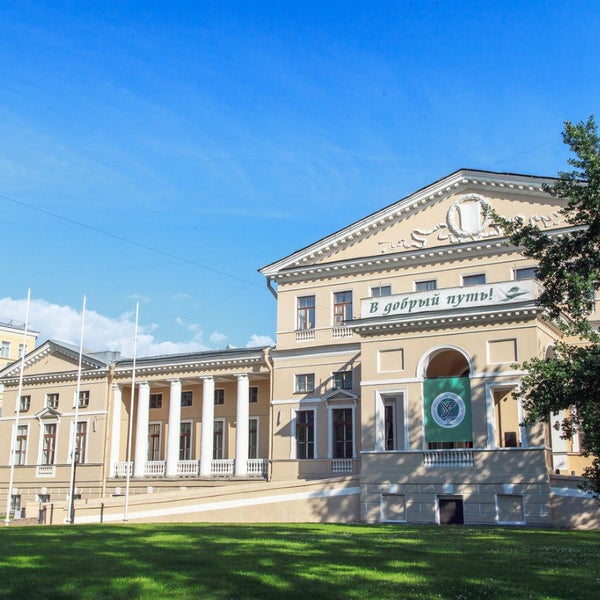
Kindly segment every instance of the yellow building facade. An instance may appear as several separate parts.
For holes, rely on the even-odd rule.
[[[547,179],[523,175],[460,170],[260,270],[277,300],[277,339],[275,348],[233,350],[138,359],[136,370],[136,398],[132,406],[133,361],[100,353],[85,355],[83,398],[77,424],[73,423],[77,356],[66,346],[50,341],[26,356],[23,396],[30,396],[29,409],[20,415],[15,456],[14,506],[51,504],[59,519],[69,496],[69,465],[75,444],[82,459],[77,467],[77,509],[80,522],[121,519],[124,482],[131,486],[137,518],[144,520],[315,520],[408,523],[451,523],[597,527],[598,503],[575,489],[585,463],[576,439],[567,443],[550,427],[522,428],[523,410],[515,396],[523,373],[518,365],[529,358],[546,356],[562,333],[544,317],[536,303],[539,292],[534,263],[522,256],[490,221],[490,208],[506,217],[520,216],[555,236],[568,231],[559,202],[542,191]],[[5,412],[0,422],[2,482],[8,481],[11,430],[15,429],[16,415]],[[17,364],[2,370],[0,379],[16,408]]]

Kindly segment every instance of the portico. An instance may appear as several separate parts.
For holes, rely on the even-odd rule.
[[[232,360],[231,351],[218,363],[211,354],[211,364],[156,364],[158,359],[143,359],[138,362],[134,395],[132,391],[130,365],[119,366],[112,388],[112,436],[110,452],[110,477],[127,477],[127,468],[134,479],[161,478],[265,477],[267,472],[270,372],[265,366],[263,350],[240,351],[240,361]],[[163,357],[165,363],[172,363],[173,357]]]

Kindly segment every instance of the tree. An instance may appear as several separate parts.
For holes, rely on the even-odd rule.
[[[552,415],[566,410],[566,417],[555,425],[561,432],[562,438],[571,439],[576,430],[583,433],[583,454],[592,457],[592,465],[584,470],[585,481],[581,487],[600,499],[600,335],[589,318],[594,309],[594,293],[600,286],[600,142],[594,117],[576,124],[566,121],[562,138],[574,155],[568,161],[574,170],[560,173],[552,185],[543,187],[548,194],[565,200],[566,204],[561,213],[570,227],[564,235],[557,236],[534,225],[525,224],[521,218],[510,220],[494,215],[495,221],[508,234],[510,243],[522,248],[525,255],[538,261],[537,276],[543,287],[538,303],[546,310],[546,316],[558,323],[567,336],[578,336],[575,342],[560,341],[555,346],[553,356],[545,358],[534,358],[524,363],[523,367],[527,372],[523,379],[520,394],[526,412],[525,425],[531,425],[537,422],[551,423]]]

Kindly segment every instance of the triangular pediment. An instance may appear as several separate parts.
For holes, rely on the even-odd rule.
[[[47,406],[40,411],[34,415],[36,419],[40,420],[51,419],[60,419],[61,413],[55,409],[51,407]]]
[[[24,376],[33,376],[54,373],[65,373],[77,371],[79,364],[79,350],[73,346],[53,340],[49,340],[26,355],[24,361]],[[107,368],[107,363],[83,352],[81,359],[82,371],[101,370]],[[4,368],[0,373],[0,379],[7,379],[18,377],[21,369],[22,360],[18,360]]]
[[[278,279],[294,275],[298,270],[318,275],[321,269],[345,269],[364,258],[383,263],[398,255],[438,250],[444,252],[451,248],[485,243],[503,238],[503,234],[491,221],[486,209],[490,208],[506,217],[522,216],[526,222],[537,224],[543,228],[556,229],[567,226],[559,212],[562,202],[543,191],[544,184],[552,184],[552,178],[461,169],[442,179],[284,258],[259,270],[268,278]]]
[[[330,391],[322,396],[323,400],[327,403],[343,401],[347,401],[356,402],[359,396],[348,390],[339,389],[335,389]]]

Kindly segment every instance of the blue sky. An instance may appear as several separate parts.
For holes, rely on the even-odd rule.
[[[479,2],[438,1],[347,2],[128,2],[0,2],[0,199],[4,256],[0,297],[0,317],[24,321],[26,289],[32,288],[31,324],[46,338],[77,342],[82,296],[87,296],[85,344],[96,349],[120,349],[130,354],[135,301],[140,299],[141,355],[267,343],[275,340],[275,302],[256,270],[461,167],[551,175],[566,167],[567,152],[560,135],[565,120],[578,121],[596,113],[600,91],[600,10],[596,3],[579,1]]]

